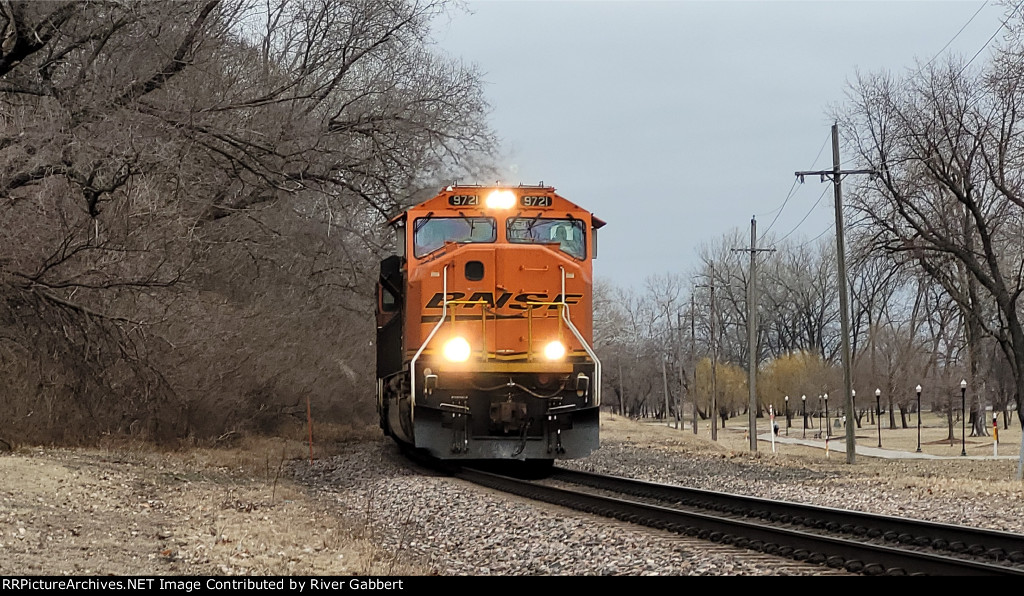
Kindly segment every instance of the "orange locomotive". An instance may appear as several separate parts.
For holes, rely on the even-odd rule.
[[[421,449],[439,459],[520,460],[549,463],[555,459],[584,457],[598,447],[601,367],[592,346],[592,260],[596,254],[596,230],[605,223],[546,186],[490,187],[460,185],[446,187],[435,197],[405,211],[389,221],[398,234],[398,254],[382,260],[377,288],[377,406],[382,429],[402,445]]]

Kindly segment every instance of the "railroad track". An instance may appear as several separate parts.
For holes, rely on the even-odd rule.
[[[556,468],[548,478],[534,482],[463,467],[453,475],[471,482],[529,498],[596,514],[773,555],[865,575],[889,575],[1024,576],[1024,536],[1009,533],[734,495]]]

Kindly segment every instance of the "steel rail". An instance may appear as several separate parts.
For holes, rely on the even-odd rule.
[[[1024,535],[1001,531],[839,509],[746,496],[583,472],[556,467],[549,478],[600,488],[606,488],[639,497],[647,497],[739,515],[764,519],[777,523],[802,524],[834,532],[881,539],[998,560],[1007,559],[1016,563],[1024,563]]]
[[[677,509],[550,486],[482,471],[464,468],[453,475],[470,482],[525,497],[630,522],[760,551],[801,561],[815,562],[865,575],[936,575],[979,576],[1024,575],[1024,569],[845,539],[742,519]]]

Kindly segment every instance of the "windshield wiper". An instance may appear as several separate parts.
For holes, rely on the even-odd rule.
[[[419,231],[432,217],[434,213],[431,211],[421,218],[418,218],[415,223],[414,233]]]
[[[464,215],[464,212],[458,211],[458,215],[469,224],[469,233],[467,237],[467,241],[472,239],[473,233],[477,222],[477,218],[471,219]]]

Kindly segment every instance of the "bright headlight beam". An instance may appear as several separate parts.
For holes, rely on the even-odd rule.
[[[446,359],[453,362],[463,362],[467,360],[471,351],[470,346],[467,340],[461,337],[454,337],[444,344],[443,350],[443,354]]]
[[[552,360],[560,360],[566,355],[566,347],[560,341],[553,341],[544,346],[544,354],[547,359]]]
[[[503,209],[509,209],[515,204],[516,196],[511,190],[499,190],[501,189],[492,191],[487,197],[485,201],[488,208]]]

